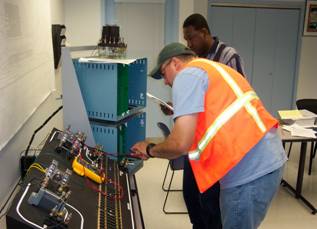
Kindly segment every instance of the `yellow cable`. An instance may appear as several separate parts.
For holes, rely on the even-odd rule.
[[[37,167],[39,166],[32,165],[28,168],[27,173],[33,168],[37,169],[38,170],[43,173],[45,173],[45,170],[41,168]]]
[[[35,163],[31,164],[31,166],[35,166],[39,168],[40,169],[45,171],[46,169],[39,164],[38,163]]]
[[[45,172],[45,169],[41,168],[37,166],[34,165],[30,167],[35,168],[41,171],[41,172]]]
[[[41,165],[38,163],[34,163],[30,166],[35,165],[44,170],[46,169]]]

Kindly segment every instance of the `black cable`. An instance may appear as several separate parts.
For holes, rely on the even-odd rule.
[[[22,179],[24,177],[29,166],[35,161],[36,157],[36,155],[30,156],[28,156],[28,153],[30,149],[32,143],[37,132],[41,130],[59,111],[64,107],[62,106],[61,106],[55,111],[46,119],[42,125],[35,130],[31,138],[24,155],[20,159],[20,166]]]
[[[42,125],[35,130],[32,136],[25,152],[25,157],[27,157],[28,153],[29,150],[32,143],[37,132],[43,128],[50,120],[52,118],[64,107],[62,106],[60,106],[55,112],[46,119]]]
[[[7,212],[6,212],[2,215],[0,215],[0,220],[5,216]]]
[[[16,189],[18,185],[20,185],[21,178],[20,178],[17,183],[14,187],[6,201],[1,208],[0,213],[2,213],[2,212],[8,203]],[[0,219],[4,216],[6,215],[7,211],[2,215],[1,214]]]

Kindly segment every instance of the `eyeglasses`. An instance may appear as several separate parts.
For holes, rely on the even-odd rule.
[[[165,73],[165,70],[168,65],[172,62],[172,59],[169,59],[167,62],[162,64],[161,69],[161,73],[164,77]]]

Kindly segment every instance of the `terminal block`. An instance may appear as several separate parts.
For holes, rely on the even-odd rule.
[[[66,226],[70,220],[71,216],[66,208],[66,202],[69,197],[71,193],[69,186],[69,181],[72,171],[68,169],[64,172],[58,169],[58,161],[53,160],[51,164],[46,171],[45,177],[42,181],[40,189],[36,192],[32,192],[28,200],[29,204],[39,207],[49,212],[49,217],[52,222],[54,221],[58,224]]]

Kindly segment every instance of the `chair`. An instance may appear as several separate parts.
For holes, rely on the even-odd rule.
[[[176,170],[183,170],[184,166],[184,156],[177,157],[179,158],[169,160],[169,162],[167,166],[164,178],[162,185],[162,190],[166,192],[166,194],[163,206],[163,212],[166,214],[189,214],[186,212],[178,211],[170,211],[166,209],[167,200],[170,192],[182,192],[182,189],[171,189],[172,182],[174,177],[174,174]],[[158,121],[157,125],[160,129],[162,132],[164,137],[166,138],[169,136],[170,132],[169,128],[163,123]],[[171,170],[171,177],[168,183],[168,187],[166,189],[165,186],[169,170]]]
[[[297,109],[301,110],[305,109],[314,113],[317,114],[317,99],[300,99],[296,101],[296,103]],[[311,143],[310,156],[309,165],[308,174],[311,175],[312,166],[312,162],[316,155],[317,147],[317,143],[313,141]],[[291,146],[292,148],[292,144],[291,142],[288,153],[288,157],[290,156]],[[316,125],[316,120],[315,123]]]

